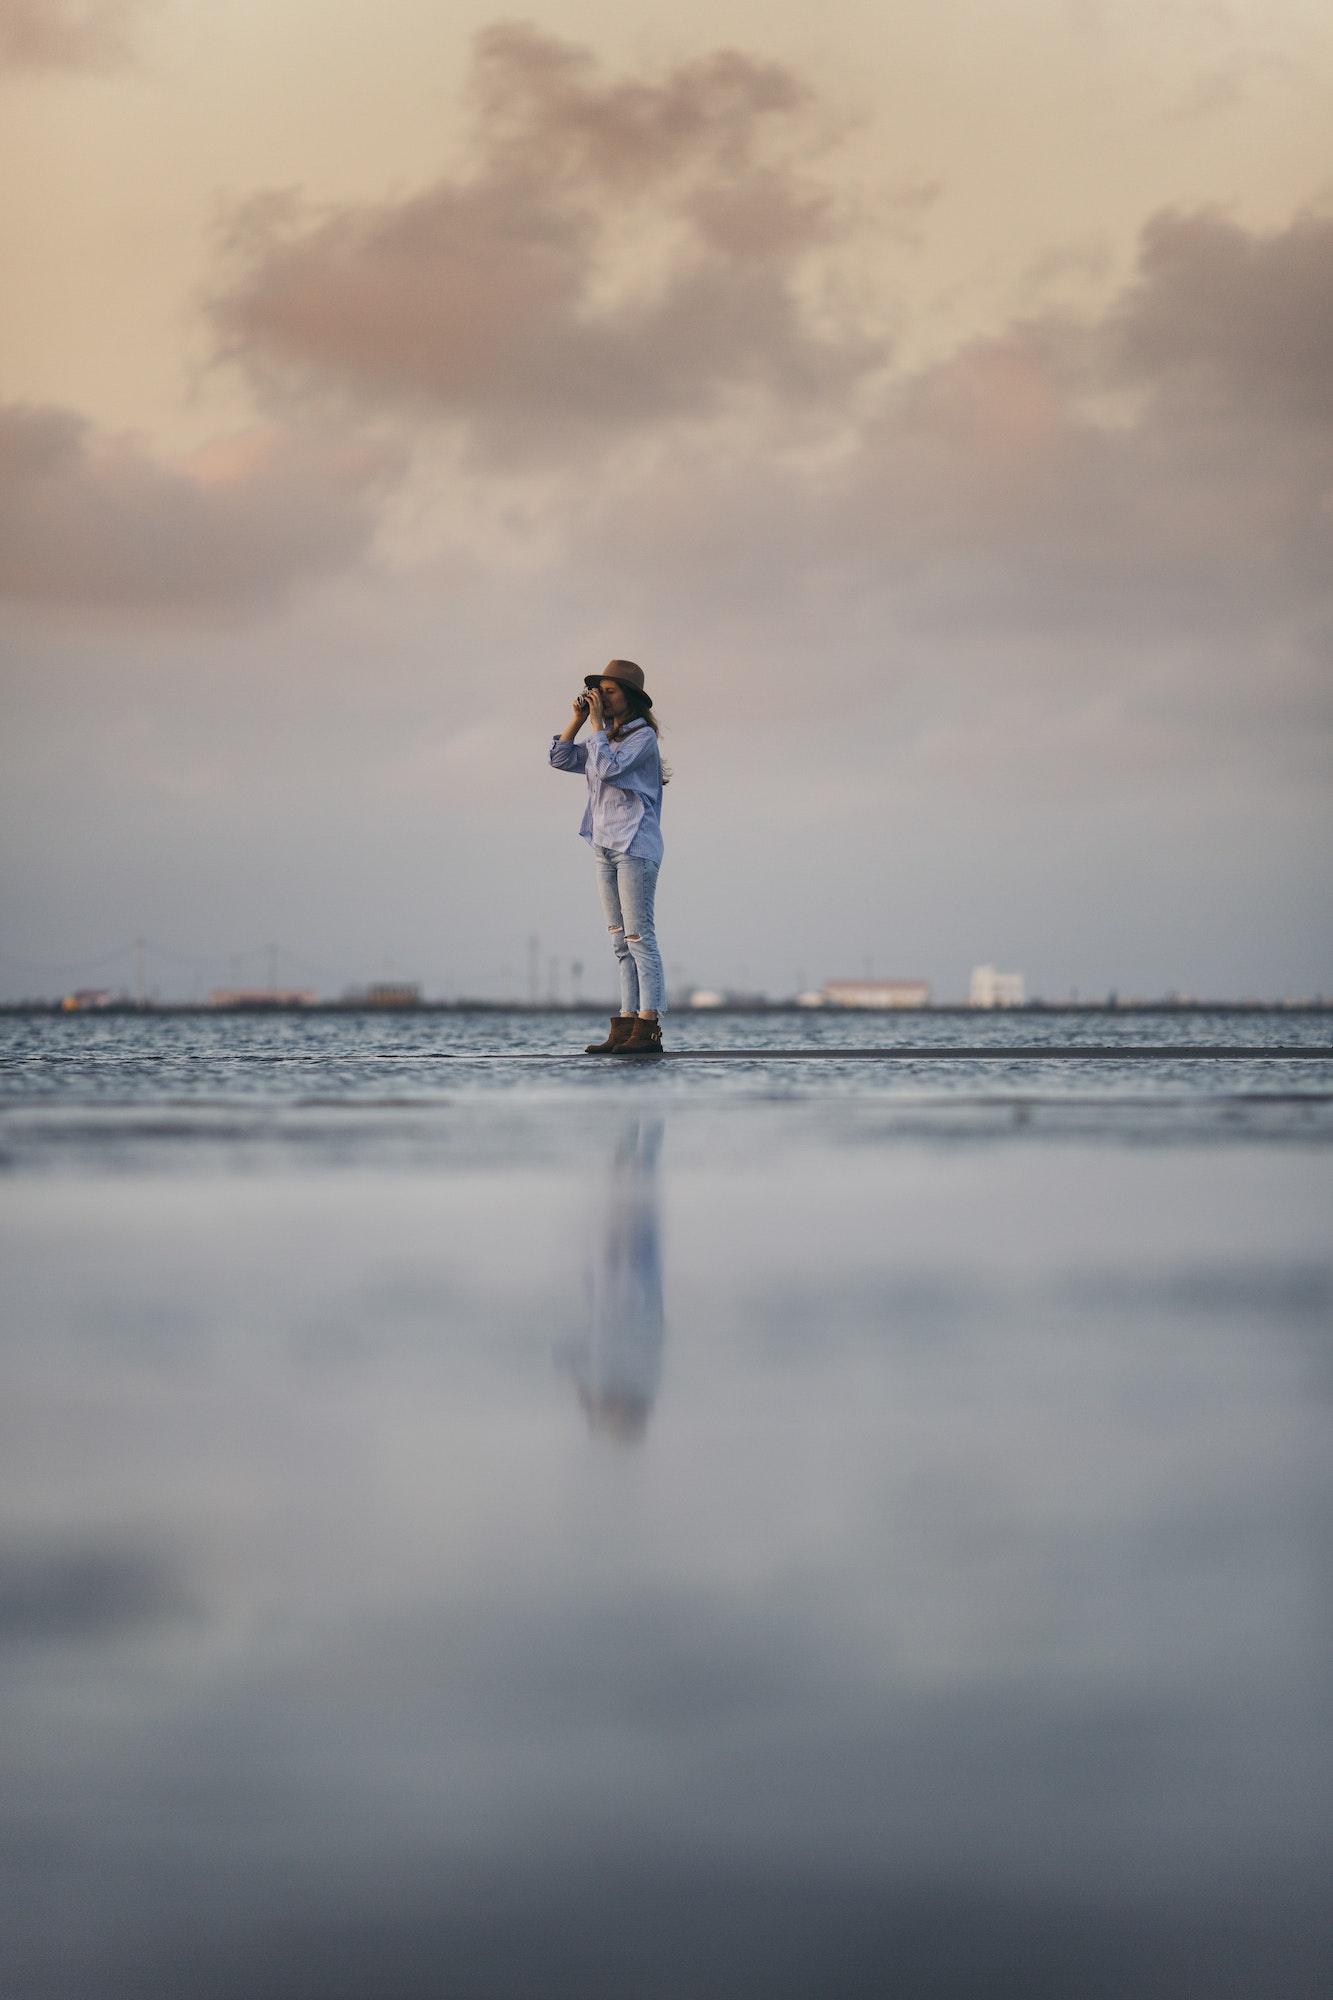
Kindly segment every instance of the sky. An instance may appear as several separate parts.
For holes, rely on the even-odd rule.
[[[146,937],[149,989],[176,998],[278,977],[329,994],[370,978],[415,978],[430,995],[525,996],[534,938],[542,992],[614,991],[575,782],[545,764],[581,676],[617,655],[643,664],[671,763],[657,926],[672,983],[790,992],[833,976],[924,977],[956,999],[979,961],[1022,972],[1035,995],[1333,995],[1330,774],[1333,591],[1333,17],[1319,0],[710,0],[641,7],[563,0],[510,15],[466,0],[0,0],[0,643],[4,699],[0,999],[134,980],[132,939]]]

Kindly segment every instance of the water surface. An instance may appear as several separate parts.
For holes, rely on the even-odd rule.
[[[1311,1996],[1328,1991],[1330,1369],[1333,1074],[1324,1062],[765,1065],[771,1018],[670,1022],[672,1036],[750,1049],[734,1066],[570,1063],[595,1017],[9,1022],[3,1039],[4,1531],[0,1552],[5,1898],[0,1990],[24,2000],[416,2000],[416,1996],[1054,1996]],[[1327,1034],[1308,1018],[1116,1021],[1116,1033],[1281,1046]],[[1068,1018],[874,1020],[876,1038],[1024,1041],[1071,1032]],[[817,1017],[808,1032],[866,1040],[868,1023]]]

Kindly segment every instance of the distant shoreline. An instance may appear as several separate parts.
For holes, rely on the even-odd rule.
[[[1044,1015],[1133,1016],[1199,1014],[1255,1016],[1327,1015],[1333,1012],[1333,1000],[1243,1001],[1193,999],[1142,1001],[1029,1001],[1019,1006],[977,1007],[964,1002],[901,1006],[803,1006],[792,1000],[729,1002],[703,1007],[681,1006],[672,1012],[688,1016],[787,1015],[801,1017],[853,1019],[866,1015],[905,1017],[932,1016],[978,1018]],[[0,1002],[0,1016],[81,1019],[134,1016],[282,1017],[414,1015],[583,1015],[606,1012],[612,1003],[607,1000],[529,1002],[464,999],[403,1002],[322,1001],[298,1003],[253,1001],[235,1005],[217,1005],[207,1002],[119,1001],[68,1009],[59,1001]]]

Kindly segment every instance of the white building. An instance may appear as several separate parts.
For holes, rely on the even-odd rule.
[[[824,981],[821,991],[828,1005],[877,1009],[922,1007],[929,1004],[931,996],[929,981],[908,979],[880,980],[834,980]]]
[[[1017,1007],[1025,1004],[1025,980],[1021,973],[1001,973],[991,964],[974,967],[970,983],[970,1005],[977,1008]]]

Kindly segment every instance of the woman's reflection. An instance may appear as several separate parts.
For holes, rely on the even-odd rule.
[[[566,1356],[581,1404],[592,1430],[623,1444],[639,1440],[647,1428],[660,1377],[664,1330],[657,1168],[663,1133],[662,1118],[633,1120],[623,1129],[615,1148],[597,1259],[589,1274],[590,1336],[572,1345]]]

